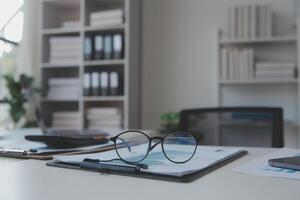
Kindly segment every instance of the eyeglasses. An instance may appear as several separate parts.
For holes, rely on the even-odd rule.
[[[195,137],[187,133],[181,132],[174,132],[169,134],[164,137],[150,137],[144,133],[140,131],[134,130],[130,130],[121,133],[114,137],[109,139],[114,142],[116,152],[120,159],[125,162],[131,164],[138,163],[142,161],[148,156],[149,152],[155,148],[159,144],[161,144],[162,151],[165,157],[170,161],[174,163],[184,163],[190,160],[194,155],[196,151],[197,147],[197,141]],[[138,144],[144,144],[142,145],[136,145]]]

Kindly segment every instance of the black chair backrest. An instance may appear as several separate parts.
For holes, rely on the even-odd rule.
[[[272,107],[221,107],[217,108],[206,108],[182,110],[180,113],[180,118],[179,127],[181,131],[185,131],[193,134],[200,140],[199,144],[208,145],[237,146],[260,147],[283,147],[284,144],[283,139],[283,112],[282,108]]]

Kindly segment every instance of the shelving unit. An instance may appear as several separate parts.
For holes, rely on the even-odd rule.
[[[285,35],[274,35],[270,37],[245,38],[241,39],[230,38],[226,37],[225,30],[217,30],[217,52],[218,60],[217,65],[218,81],[217,88],[218,106],[269,106],[282,107],[284,110],[285,130],[285,134],[298,137],[298,143],[300,146],[300,136],[299,132],[300,116],[300,82],[299,78],[300,66],[300,54],[299,50],[300,46],[300,35],[299,30],[300,24],[298,19],[295,29]],[[269,79],[249,78],[224,79],[221,75],[222,53],[222,48],[233,49],[253,48],[254,54],[254,64],[253,69],[255,69],[255,61],[260,62],[279,62],[281,61],[296,62],[296,78],[276,78]],[[276,20],[272,22],[276,25]]]
[[[86,110],[90,107],[117,107],[122,111],[123,125],[123,129],[134,128],[139,128],[139,35],[139,11],[139,0],[41,0],[41,6],[40,45],[40,70],[41,78],[40,83],[42,90],[41,106],[44,119],[47,127],[51,127],[51,119],[53,111],[79,111],[81,118],[80,128],[88,128],[86,121]],[[96,33],[113,33],[120,30],[124,35],[124,43],[125,48],[124,59],[108,60],[94,60],[88,61],[84,60],[83,52],[84,38],[88,35]],[[119,71],[122,75],[123,95],[119,96],[83,96],[83,75],[86,71],[99,70],[103,69]],[[69,64],[54,64],[49,62],[49,38],[55,36],[79,36],[82,45],[81,55],[77,62]],[[52,77],[78,77],[81,81],[81,93],[78,99],[71,100],[67,99],[55,99],[47,98],[48,87],[48,80]],[[116,8],[123,8],[125,15],[125,21],[122,25],[100,27],[94,26],[90,26],[89,17],[91,12],[106,10]],[[67,20],[79,21],[79,27],[62,27],[62,22]]]

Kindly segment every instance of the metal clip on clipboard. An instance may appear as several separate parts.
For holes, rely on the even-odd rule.
[[[104,163],[97,159],[93,159],[85,158],[80,164],[80,168],[90,170],[104,172],[108,173],[111,171],[119,172],[124,173],[136,174],[141,171],[139,170],[141,169],[147,169],[148,167],[148,165],[144,164],[136,163],[138,164],[129,164],[123,165]]]
[[[31,149],[29,150],[17,149],[1,148],[0,147],[0,152],[3,153],[9,154],[20,155],[30,155],[28,154],[33,153],[37,152],[37,150]]]

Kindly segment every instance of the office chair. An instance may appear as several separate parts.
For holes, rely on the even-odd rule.
[[[179,127],[181,131],[185,131],[194,134],[199,140],[199,144],[206,145],[236,146],[255,147],[283,147],[283,111],[281,108],[269,107],[221,107],[217,108],[210,108],[192,109],[182,110],[180,113]]]

